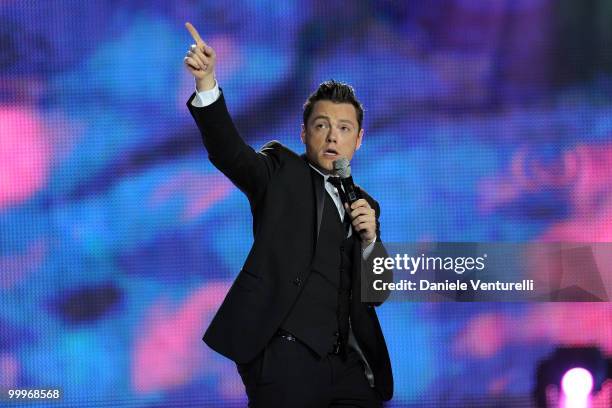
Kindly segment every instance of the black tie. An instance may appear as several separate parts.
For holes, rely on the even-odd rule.
[[[349,317],[349,290],[345,290],[343,287],[343,269],[341,264],[341,268],[339,272],[339,291],[337,311],[338,327],[338,339],[337,339],[340,349],[340,355],[343,360],[346,360],[347,352],[348,336],[350,328]],[[327,180],[337,189],[339,194],[340,194],[342,203],[346,202],[346,197],[342,188],[340,178],[338,177],[328,177]],[[348,233],[351,226],[349,213],[345,210],[343,221],[345,232],[345,236],[348,236]]]
[[[339,195],[340,194],[342,205],[346,202],[346,197],[342,188],[341,181],[339,177],[333,177],[331,176],[326,179],[338,190]],[[344,226],[345,232],[347,236],[351,225],[350,218],[345,208],[344,216],[342,221]]]

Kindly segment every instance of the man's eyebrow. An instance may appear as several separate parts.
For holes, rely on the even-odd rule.
[[[312,121],[314,121],[318,119],[324,119],[329,121],[329,117],[324,115],[318,115],[314,117],[313,116]],[[354,125],[354,123],[352,120],[348,119],[341,119],[337,122],[344,122]]]

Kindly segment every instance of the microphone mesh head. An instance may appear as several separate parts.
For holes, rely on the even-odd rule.
[[[334,161],[333,164],[334,169],[340,178],[347,178],[351,176],[351,172],[350,163],[348,159],[345,158],[341,158]]]

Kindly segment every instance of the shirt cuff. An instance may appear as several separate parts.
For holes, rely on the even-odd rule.
[[[191,103],[195,107],[205,107],[210,105],[218,99],[220,95],[220,90],[217,82],[215,79],[215,84],[213,88],[209,90],[201,91],[195,90],[195,94],[196,94]]]
[[[375,235],[375,238],[368,246],[363,249],[362,254],[362,259],[365,260],[367,259],[372,252],[373,251],[375,242],[377,237]]]

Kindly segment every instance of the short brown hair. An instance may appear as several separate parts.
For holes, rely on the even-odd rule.
[[[337,103],[350,103],[355,107],[359,130],[361,129],[363,120],[364,110],[362,105],[357,99],[353,87],[347,84],[336,81],[332,79],[324,82],[319,85],[318,89],[313,92],[308,98],[304,104],[303,119],[303,123],[305,127],[314,107],[315,103],[320,100],[328,100]]]

